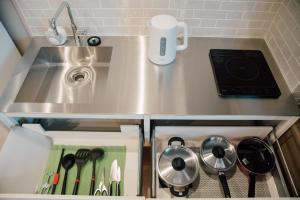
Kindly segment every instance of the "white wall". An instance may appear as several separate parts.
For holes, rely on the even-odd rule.
[[[294,94],[299,104],[300,104],[300,0],[285,0],[279,10],[273,21],[271,26],[265,37],[270,49],[277,62],[284,77],[290,89]]]
[[[153,16],[159,14],[169,14],[175,16],[178,20],[182,20],[186,21],[190,30],[190,35],[195,36],[211,36],[234,37],[258,37],[263,38],[273,18],[276,14],[283,0],[182,0],[69,0],[76,20],[80,27],[88,28],[89,34],[104,35],[140,35],[147,34],[146,22]],[[48,19],[53,16],[54,11],[63,0],[14,0],[21,10],[21,14],[25,20],[29,28],[32,36],[43,35],[48,28]],[[66,23],[68,19],[62,18],[60,24],[70,26]]]

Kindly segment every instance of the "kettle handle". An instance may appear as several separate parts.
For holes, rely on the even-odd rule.
[[[185,50],[187,48],[188,44],[188,30],[187,26],[185,22],[178,22],[177,27],[182,28],[183,28],[183,34],[184,40],[182,45],[177,45],[177,46],[176,50],[178,51]]]

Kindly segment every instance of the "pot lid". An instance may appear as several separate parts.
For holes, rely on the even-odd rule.
[[[158,171],[160,178],[168,184],[174,186],[180,187],[182,186],[186,186],[190,184],[197,178],[199,170],[199,161],[197,155],[190,149],[183,146],[169,146],[161,155],[158,164]]]
[[[235,147],[225,138],[221,136],[212,136],[203,141],[203,142],[201,146],[200,153],[201,158],[206,165],[207,166],[211,168],[215,169],[219,171],[226,171],[228,170],[235,165],[237,158]]]
[[[255,174],[264,174],[268,172],[274,167],[275,163],[275,159],[274,154],[272,150],[267,143],[260,139],[255,137],[251,138],[245,139],[240,142],[237,147],[237,152],[238,158],[241,164],[249,171]]]

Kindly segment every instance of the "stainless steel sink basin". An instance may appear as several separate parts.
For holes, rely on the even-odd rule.
[[[100,99],[102,94],[105,92],[105,87],[112,54],[112,47],[42,47],[39,51],[16,98],[15,102],[48,103],[94,103]]]

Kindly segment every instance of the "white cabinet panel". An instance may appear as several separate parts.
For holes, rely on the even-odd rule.
[[[0,77],[0,95],[2,95],[2,93],[5,88],[7,83],[10,79],[14,69],[16,65],[19,61],[21,57],[21,56],[7,32],[1,22],[0,23],[0,72],[1,70]]]

